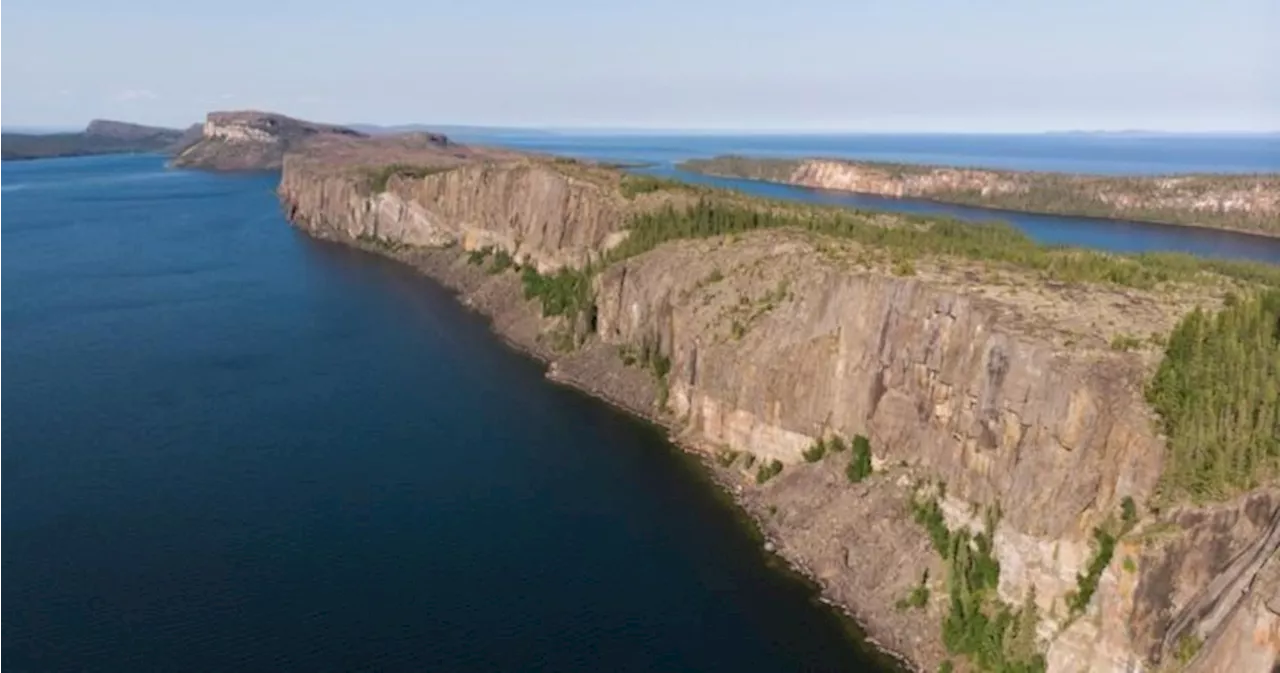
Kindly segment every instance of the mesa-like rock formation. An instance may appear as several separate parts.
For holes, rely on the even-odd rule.
[[[287,152],[301,150],[309,143],[321,143],[333,138],[361,138],[363,134],[343,127],[307,122],[282,115],[255,111],[211,112],[202,127],[200,140],[182,150],[171,162],[175,167],[196,168],[215,170],[271,170],[280,168],[284,156]]]
[[[505,338],[551,361],[553,375],[662,421],[684,445],[707,452],[720,479],[757,518],[779,552],[818,581],[827,596],[856,614],[877,642],[930,671],[950,657],[938,624],[949,609],[946,566],[911,513],[922,493],[933,492],[948,529],[982,529],[989,517],[1000,603],[1036,619],[1022,646],[1035,648],[1050,671],[1154,671],[1175,665],[1195,670],[1269,673],[1280,659],[1280,565],[1274,552],[1280,492],[1270,485],[1215,505],[1154,505],[1167,453],[1143,389],[1162,354],[1153,341],[1122,346],[1132,335],[1167,334],[1191,308],[1217,309],[1236,280],[1153,288],[1046,281],[1033,270],[943,254],[920,254],[908,261],[862,240],[795,226],[716,236],[718,213],[706,210],[707,231],[642,247],[638,222],[710,203],[755,209],[752,222],[789,209],[718,192],[636,180],[602,166],[419,140],[345,139],[285,156],[279,194],[289,219],[304,232],[400,258],[458,290],[465,302],[490,315]],[[852,484],[834,459],[810,461],[805,451],[818,439],[868,437],[876,472]],[[926,572],[933,593],[917,609],[896,608]],[[1096,529],[1115,531],[1115,550],[1097,569]],[[555,281],[554,309],[538,308],[538,284]],[[1069,607],[1087,575],[1095,585],[1078,610]],[[892,216],[873,216],[865,226],[893,228],[903,224]],[[762,477],[755,469],[776,460],[781,474]],[[525,266],[523,288],[511,265]],[[805,212],[799,223],[826,216]]]
[[[1022,211],[1149,221],[1235,230],[1280,237],[1280,175],[1176,175],[1147,177],[1082,175],[884,163],[819,158],[776,159],[724,156],[684,162],[682,169],[713,175],[761,180],[815,188],[839,190],[899,198],[919,198],[945,202]]]

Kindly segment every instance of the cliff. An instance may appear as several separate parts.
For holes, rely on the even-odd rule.
[[[279,195],[291,221],[308,233],[397,257],[453,287],[510,341],[551,361],[551,374],[667,424],[681,444],[704,452],[720,480],[757,518],[775,550],[812,576],[830,599],[852,611],[879,643],[929,670],[948,658],[979,671],[1014,662],[1055,671],[1138,671],[1185,665],[1201,671],[1270,671],[1280,657],[1280,565],[1275,562],[1280,491],[1265,487],[1201,506],[1160,493],[1170,453],[1143,390],[1162,358],[1160,343],[1195,306],[1215,311],[1227,295],[1269,276],[1267,270],[1147,268],[1157,261],[1033,248],[1008,233],[937,221],[806,208],[626,176],[601,166],[467,148],[391,149],[364,142],[286,156]],[[970,555],[995,562],[995,585],[967,592]],[[868,476],[846,457],[869,448]],[[957,617],[956,604],[978,607]]]
[[[6,133],[0,137],[3,159],[28,159],[105,154],[159,152],[171,152],[183,137],[183,131],[108,120],[93,120],[83,132],[73,133],[41,134]]]
[[[687,161],[680,168],[702,173],[901,198],[905,197],[1022,211],[1148,221],[1235,230],[1280,237],[1280,175],[1187,175],[1144,177],[1116,177],[944,167],[813,158],[801,159],[762,159],[722,155],[712,159]]]
[[[364,134],[346,128],[303,121],[277,114],[253,111],[211,112],[202,127],[200,140],[183,149],[172,161],[172,166],[216,170],[271,170],[280,168],[286,152],[301,150],[308,144],[325,142],[334,139],[360,139]]]

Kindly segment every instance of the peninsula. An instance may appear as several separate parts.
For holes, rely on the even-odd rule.
[[[925,199],[941,202],[1040,213],[1135,220],[1232,230],[1280,237],[1280,174],[1238,175],[1180,175],[1141,177],[1124,177],[965,168],[814,158],[783,159],[722,156],[684,162],[679,168],[693,172],[892,197]]]
[[[4,160],[31,159],[104,154],[137,153],[176,153],[199,138],[199,126],[184,130],[147,126],[118,121],[94,120],[82,132],[44,134],[6,132],[0,135],[0,149]]]
[[[307,234],[395,258],[452,288],[509,342],[548,362],[549,375],[666,425],[678,443],[701,454],[715,477],[755,517],[774,550],[813,579],[829,599],[854,614],[878,643],[924,670],[1021,671],[1273,671],[1280,650],[1280,267],[1166,255],[1129,256],[1037,246],[1011,228],[765,200],[627,173],[601,164],[458,145],[444,137],[314,133],[297,143],[266,131],[254,143],[281,146],[279,197],[290,221]],[[205,125],[205,140],[233,146],[219,125]]]

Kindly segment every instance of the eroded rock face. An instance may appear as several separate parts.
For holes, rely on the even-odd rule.
[[[505,250],[522,263],[531,263],[544,273],[566,266],[580,267],[621,239],[614,235],[622,225],[622,199],[605,197],[596,185],[574,179],[535,161],[478,161],[420,178],[394,176],[388,180],[385,191],[373,194],[357,175],[343,173],[316,179],[300,172],[286,171],[279,189],[294,221],[301,222],[316,233],[332,237],[384,239],[425,246],[460,245],[465,251],[489,247]]]
[[[850,606],[884,642],[931,669],[945,656],[936,628],[945,609],[943,594],[922,612],[904,615],[893,607],[927,568],[938,563],[905,506],[917,477],[947,482],[944,511],[951,527],[980,525],[982,506],[998,503],[1004,513],[993,544],[1002,568],[999,595],[1018,606],[1033,589],[1043,617],[1039,634],[1052,671],[1155,671],[1165,632],[1181,610],[1257,536],[1280,500],[1268,492],[1214,508],[1188,508],[1149,518],[1139,530],[1165,530],[1159,536],[1123,540],[1085,613],[1068,624],[1063,601],[1093,554],[1090,530],[1118,514],[1123,497],[1147,503],[1159,479],[1164,449],[1141,389],[1155,361],[1149,353],[1112,351],[1097,334],[1073,332],[1072,314],[1101,310],[1149,320],[1132,333],[1166,332],[1182,312],[1158,297],[1090,291],[1057,315],[1043,304],[1069,301],[1017,287],[986,287],[952,270],[921,267],[915,276],[899,277],[874,265],[851,264],[836,244],[797,232],[759,232],[745,236],[674,242],[605,268],[595,279],[595,352],[608,345],[654,347],[670,359],[668,411],[680,439],[693,446],[730,448],[787,463],[784,474],[751,496],[779,513],[765,523],[785,556],[811,571],[832,598]],[[280,195],[292,222],[318,237],[468,248],[494,246],[543,271],[586,264],[625,237],[626,216],[638,205],[599,185],[538,162],[480,157],[439,159],[444,172],[391,177],[376,194],[356,171],[336,171],[304,157],[286,160]],[[1199,669],[1269,672],[1276,659],[1276,562],[1257,573],[1260,590],[1233,610],[1195,661]],[[871,437],[880,478],[853,491],[831,465],[805,466],[799,455],[816,437],[833,435]],[[590,374],[573,379],[592,390]]]
[[[720,157],[687,162],[686,168],[699,172],[901,198],[906,197],[1035,212],[1145,220],[1228,229],[1280,236],[1280,175],[1192,175],[1145,177],[1118,177],[891,164],[830,159],[762,159],[739,157]]]
[[[253,111],[211,112],[202,127],[201,139],[181,151],[173,161],[173,166],[219,170],[271,170],[280,168],[285,154],[290,151],[301,149],[304,144],[324,136],[363,137],[361,133],[341,127],[307,122],[277,114]]]

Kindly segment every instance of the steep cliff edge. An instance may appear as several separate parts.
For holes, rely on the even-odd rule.
[[[796,159],[770,159],[726,156],[688,161],[680,168],[702,173],[901,198],[906,197],[1022,211],[1139,220],[1234,230],[1280,237],[1280,175],[1179,175],[1148,177],[1115,177],[882,163],[818,158]]]
[[[1142,389],[1162,356],[1157,342],[1193,307],[1218,308],[1227,288],[1242,289],[1253,271],[1226,278],[1070,253],[1039,257],[994,233],[979,246],[948,225],[881,215],[855,217],[764,202],[742,211],[743,198],[630,178],[601,167],[472,149],[449,152],[436,147],[382,161],[362,140],[339,154],[309,151],[285,158],[280,195],[289,218],[306,232],[402,258],[454,287],[510,340],[551,360],[554,375],[667,422],[682,444],[707,451],[711,467],[757,518],[779,552],[808,572],[833,600],[853,611],[880,643],[928,669],[949,657],[976,670],[996,670],[937,625],[954,622],[952,561],[934,553],[937,529],[991,528],[988,540],[998,579],[985,610],[1003,605],[1033,627],[998,642],[1034,669],[1036,652],[1051,671],[1152,671],[1180,659],[1203,670],[1269,671],[1280,655],[1278,643],[1241,630],[1275,628],[1260,594],[1212,594],[1212,577],[1227,573],[1232,586],[1270,587],[1275,567],[1266,536],[1280,496],[1265,488],[1219,505],[1153,508],[1168,454]],[[842,448],[863,436],[870,450],[871,475],[853,475],[843,451],[814,456],[814,440],[839,438]],[[941,518],[928,530],[913,514],[931,496]],[[1115,532],[1112,552],[1102,557],[1095,529]],[[1164,643],[1170,628],[1194,635]],[[1256,563],[1238,562],[1253,549]]]
[[[284,156],[287,152],[301,150],[304,145],[339,138],[353,139],[364,137],[361,133],[346,128],[303,121],[277,114],[253,111],[210,112],[203,126],[200,140],[182,150],[171,163],[176,167],[197,168],[216,170],[267,170],[280,168]]]

